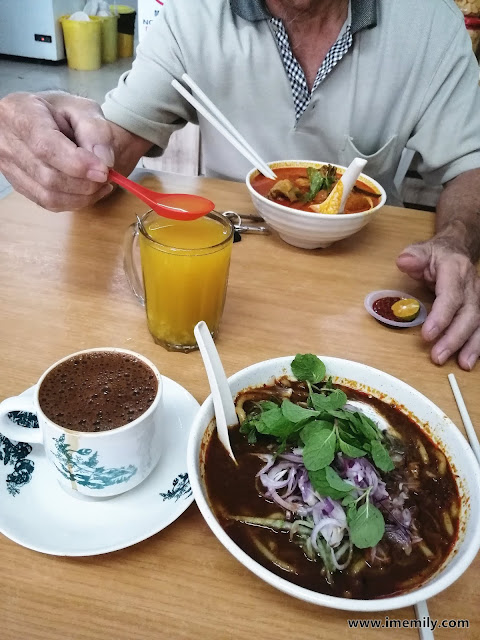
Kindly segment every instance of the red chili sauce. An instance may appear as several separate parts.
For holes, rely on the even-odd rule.
[[[395,315],[391,307],[395,303],[402,299],[399,297],[383,297],[385,298],[380,298],[375,301],[372,306],[373,310],[379,315],[386,319],[393,321],[405,321]]]

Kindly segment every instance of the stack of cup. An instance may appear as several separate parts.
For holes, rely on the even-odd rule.
[[[102,59],[102,18],[95,16],[90,17],[86,14],[82,12],[77,12],[69,16],[61,16],[60,21],[62,26],[68,66],[72,69],[79,70],[96,70],[101,67]]]

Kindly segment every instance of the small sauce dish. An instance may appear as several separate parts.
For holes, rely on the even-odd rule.
[[[396,290],[379,290],[370,293],[365,297],[364,304],[365,308],[369,314],[381,323],[398,328],[406,328],[421,325],[426,320],[427,314],[426,308],[421,301],[404,292]],[[419,314],[412,320],[399,321],[385,317],[379,313],[374,309],[375,303],[384,298],[390,298],[411,299],[416,300],[420,306]]]

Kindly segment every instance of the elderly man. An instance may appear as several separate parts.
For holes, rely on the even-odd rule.
[[[142,155],[159,155],[167,145],[171,133],[189,121],[200,123],[206,174],[242,180],[249,164],[171,88],[170,81],[188,72],[266,159],[293,158],[323,159],[346,165],[357,155],[368,160],[366,171],[383,184],[393,204],[398,199],[392,182],[404,147],[417,151],[419,171],[429,183],[445,185],[438,203],[435,234],[429,241],[407,247],[397,259],[398,268],[435,289],[436,299],[422,331],[425,339],[434,342],[432,360],[441,365],[457,350],[460,367],[472,369],[480,355],[480,281],[474,266],[480,254],[480,97],[478,89],[478,69],[460,13],[451,0],[218,0],[177,0],[169,2],[138,50],[132,70],[121,78],[118,87],[108,95],[102,109],[92,101],[62,93],[13,94],[0,101],[0,168],[18,191],[51,210],[75,209],[94,203],[112,190],[106,178],[109,165],[128,175]]]

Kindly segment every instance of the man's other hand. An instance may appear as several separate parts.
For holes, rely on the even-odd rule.
[[[451,355],[458,351],[458,363],[464,370],[472,370],[480,354],[480,280],[475,266],[467,256],[450,246],[446,240],[434,238],[426,242],[412,245],[406,248],[397,258],[397,265],[400,270],[417,280],[423,280],[436,293],[436,298],[422,329],[422,336],[429,342],[436,341],[431,352],[432,361],[442,366]]]

